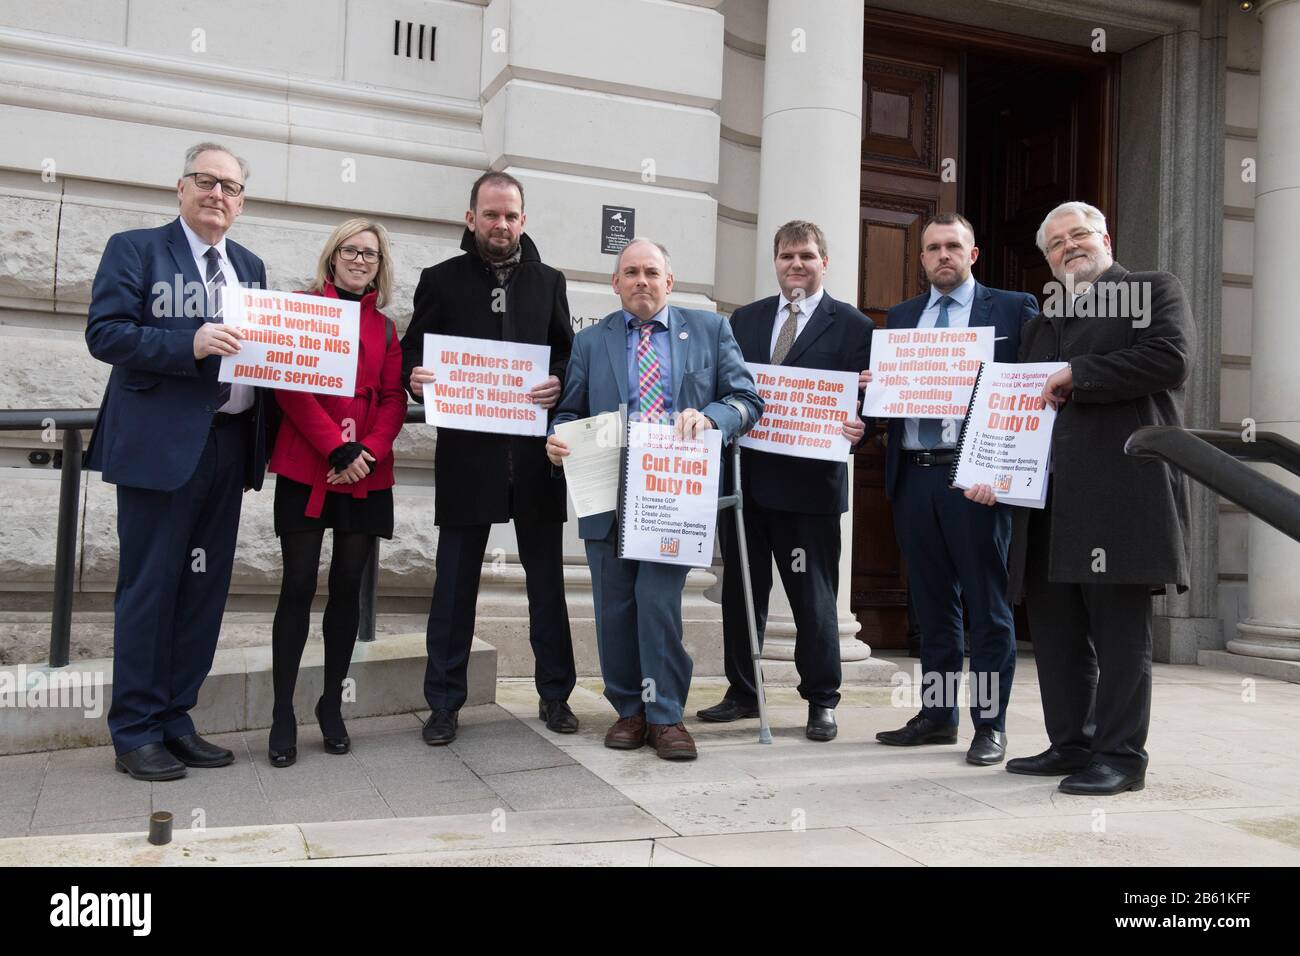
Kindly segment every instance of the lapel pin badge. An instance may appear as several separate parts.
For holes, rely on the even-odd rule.
[[[688,332],[684,330],[679,333],[679,339],[684,340],[689,338]]]

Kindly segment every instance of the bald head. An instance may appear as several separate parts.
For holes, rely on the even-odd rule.
[[[673,287],[673,280],[668,252],[662,245],[647,238],[634,238],[619,252],[612,281],[612,287],[619,296],[624,310],[643,320],[651,318],[663,308]]]

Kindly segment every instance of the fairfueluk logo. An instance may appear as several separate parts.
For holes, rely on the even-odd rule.
[[[80,709],[86,718],[97,719],[104,712],[104,672],[51,671],[40,668],[31,669],[21,664],[14,668],[0,671],[0,708],[19,708],[34,709],[57,708]]]
[[[74,928],[83,927],[128,927],[136,937],[151,935],[151,893],[82,893],[77,885],[73,885],[68,893],[56,893],[51,898],[50,924],[54,927]]]

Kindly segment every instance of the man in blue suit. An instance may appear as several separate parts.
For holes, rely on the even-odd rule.
[[[1015,651],[1014,619],[1007,598],[1007,559],[1012,517],[1008,507],[981,508],[950,487],[949,474],[961,421],[932,419],[890,419],[888,427],[885,488],[893,505],[895,526],[921,631],[922,709],[902,729],[877,733],[880,743],[898,746],[956,742],[963,663],[963,599],[971,621],[970,708],[975,734],[965,759],[976,766],[998,764],[1006,757],[1005,713],[1014,673]],[[1033,295],[990,289],[977,282],[969,271],[979,256],[970,222],[956,213],[935,215],[922,230],[921,262],[932,287],[925,293],[892,307],[886,317],[887,328],[925,328],[994,326],[994,361],[1016,362],[1022,325],[1040,311]]]
[[[188,767],[220,767],[232,762],[234,753],[200,738],[189,715],[212,663],[231,575],[243,491],[261,486],[267,462],[260,390],[216,381],[221,357],[239,352],[239,333],[222,325],[223,299],[240,286],[266,287],[263,261],[224,236],[242,209],[248,166],[220,145],[202,142],[189,150],[177,188],[180,217],[166,226],[120,233],[109,238],[94,282],[85,338],[92,356],[113,366],[87,454],[87,466],[117,486],[119,573],[115,597],[113,695],[108,717],[118,770],[140,780],[169,780],[184,776]]]
[[[668,306],[673,279],[667,250],[650,239],[633,239],[619,254],[612,282],[623,308],[577,334],[554,424],[629,409],[643,420],[656,417],[675,419],[678,433],[691,439],[711,428],[720,429],[724,446],[761,418],[763,404],[728,323],[718,314]],[[579,532],[586,545],[593,586],[598,648],[606,695],[619,716],[605,736],[606,747],[635,750],[648,741],[663,759],[695,759],[697,747],[682,722],[693,664],[682,643],[681,594],[689,569],[681,565],[620,559],[615,511],[580,518]],[[552,464],[561,465],[569,447],[551,432],[546,449]]]

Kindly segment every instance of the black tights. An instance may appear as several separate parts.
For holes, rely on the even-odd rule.
[[[308,635],[311,606],[316,591],[324,529],[285,534],[280,537],[283,562],[282,583],[272,628],[274,704],[270,748],[281,750],[293,745],[297,736],[293,697],[301,659]],[[335,532],[328,584],[328,598],[323,619],[324,655],[324,676],[320,712],[321,729],[326,737],[343,737],[346,732],[341,715],[342,686],[348,670],[358,631],[361,580],[375,541],[374,535]]]

